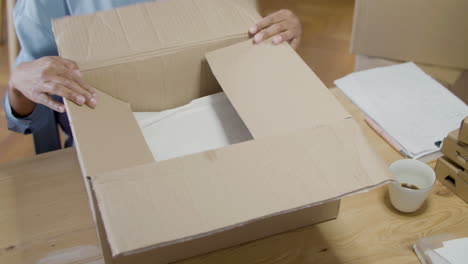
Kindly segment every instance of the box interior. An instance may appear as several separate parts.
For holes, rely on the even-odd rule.
[[[219,148],[253,139],[249,131],[224,93],[220,92],[215,94],[196,99],[184,106],[160,112],[134,112],[134,115],[139,125],[147,144],[151,151],[155,160],[160,161]]]

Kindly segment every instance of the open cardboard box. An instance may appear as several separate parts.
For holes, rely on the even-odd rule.
[[[463,143],[468,145],[468,117],[462,121],[458,137],[458,140]]]
[[[465,169],[468,169],[468,146],[460,141],[459,140],[459,128],[449,133],[447,137],[444,139],[443,144],[441,150],[442,153],[454,162]]]
[[[435,170],[436,175],[437,179],[458,196],[468,204],[468,175],[467,171],[450,160],[446,157],[442,157],[438,159]]]
[[[248,38],[246,29],[260,17],[255,9],[241,1],[221,0],[173,0],[140,4],[89,15],[62,18],[52,22],[60,55],[78,62],[86,81],[98,88],[98,106],[94,109],[66,102],[67,112],[71,122],[80,163],[92,206],[106,263],[166,263],[331,219],[337,217],[340,197],[380,185],[390,180],[391,176],[385,164],[370,148],[358,125],[288,44],[275,46],[268,42],[255,46]],[[133,111],[159,111],[183,105],[196,98],[218,92],[222,88],[252,135],[253,140],[213,150],[156,163],[133,116]]]

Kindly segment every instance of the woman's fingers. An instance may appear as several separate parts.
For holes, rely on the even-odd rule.
[[[44,88],[41,92],[48,95],[57,95],[67,99],[73,102],[78,105],[82,105],[86,102],[86,98],[81,94],[59,83],[53,82],[48,82],[44,84]]]
[[[296,34],[291,30],[288,30],[275,35],[273,38],[273,43],[276,44],[280,44],[285,41],[289,41],[295,38]]]
[[[254,36],[254,39],[255,43],[260,43],[260,42],[269,38],[273,36],[277,35],[286,30],[288,30],[287,22],[285,21],[278,23],[272,25],[267,28],[264,29],[260,32]]]
[[[257,34],[259,32],[264,29],[269,27],[274,24],[278,23],[286,19],[288,15],[292,14],[292,12],[288,10],[281,10],[279,11],[271,14],[261,20],[249,29],[249,32],[253,35]]]
[[[49,95],[44,93],[39,93],[41,94],[38,94],[35,101],[38,103],[42,104],[56,111],[61,113],[65,112],[65,108],[64,105],[56,101]]]
[[[297,48],[299,44],[302,31],[301,23],[298,18],[294,13],[289,10],[281,10],[266,17],[253,26],[249,29],[249,33],[253,35],[253,39],[254,43],[259,43],[267,39],[272,38],[273,44],[279,44],[286,41],[290,43],[293,48]]]
[[[297,38],[292,39],[290,43],[291,47],[295,49],[297,49],[300,43],[300,37],[295,37]]]
[[[61,76],[55,76],[50,78],[50,81],[54,83],[59,84],[80,95],[84,98],[84,102],[89,106],[93,108],[95,107],[97,102],[95,96],[76,82],[75,81],[68,78],[65,78]]]

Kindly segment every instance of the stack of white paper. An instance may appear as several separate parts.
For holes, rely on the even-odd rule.
[[[210,96],[199,98],[184,106],[161,112],[136,112],[134,115],[140,127],[155,160],[160,161],[223,147],[232,144],[238,143],[252,139],[252,137],[249,131],[224,93],[219,93]]]
[[[453,264],[464,264],[468,263],[468,238],[462,238],[460,239],[456,239],[443,242],[443,247],[435,249],[434,250],[438,255],[442,257],[450,263]]]
[[[440,150],[436,143],[441,141],[452,131],[460,127],[460,121],[468,115],[468,106],[448,90],[417,67],[413,62],[378,68],[351,74],[335,81],[335,85],[345,93],[361,110],[384,130],[392,139],[398,143],[406,155],[413,158],[419,158]]]

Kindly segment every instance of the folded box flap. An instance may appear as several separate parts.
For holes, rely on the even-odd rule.
[[[55,37],[61,56],[77,61],[84,68],[92,67],[97,62],[139,55],[160,50],[197,44],[217,39],[230,37],[241,34],[246,34],[249,27],[260,17],[252,5],[246,4],[244,0],[173,0],[169,1],[146,2],[91,14],[61,18],[53,21],[53,26]]]
[[[73,132],[75,145],[76,145],[83,176],[87,176],[96,175],[100,173],[144,164],[155,161],[148,147],[130,108],[129,104],[114,98],[98,90],[97,92],[99,102],[94,110],[85,105],[79,106],[69,101],[65,101],[67,109],[67,113]]]
[[[305,129],[279,136],[258,139],[207,152],[103,174],[91,179],[113,255],[129,254],[133,252],[160,247],[177,242],[211,234],[275,214],[281,214],[335,199],[347,194],[386,182],[391,177],[386,166],[369,147],[358,126],[353,119],[346,119],[330,125]]]
[[[274,45],[267,41],[256,46],[250,40],[208,53],[206,57],[213,73],[238,113],[255,138],[266,136],[278,135],[311,127],[331,124],[351,117],[315,74],[288,44]]]

